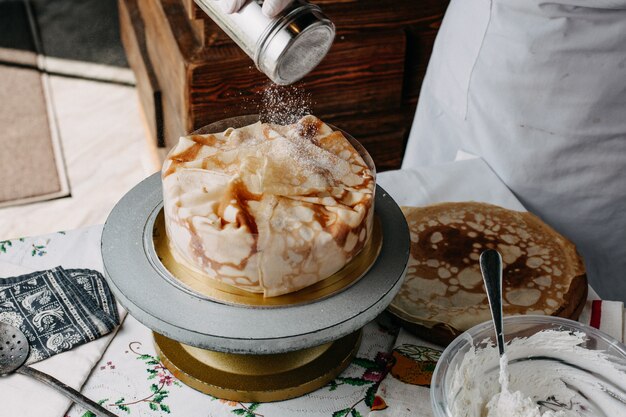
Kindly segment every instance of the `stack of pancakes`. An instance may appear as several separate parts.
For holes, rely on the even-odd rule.
[[[213,134],[184,136],[167,157],[162,171],[164,210],[167,235],[177,261],[215,280],[248,291],[271,297],[297,291],[324,279],[338,271],[363,249],[372,231],[375,178],[374,173],[345,136],[313,116],[307,116],[292,125],[258,123]]]
[[[587,284],[584,265],[573,244],[530,213],[513,211],[485,203],[466,202],[440,204],[424,207],[402,207],[409,226],[411,237],[411,252],[406,279],[399,293],[390,306],[390,311],[400,319],[407,328],[422,337],[435,343],[446,345],[462,332],[477,324],[490,319],[490,312],[479,266],[479,254],[486,249],[496,249],[501,253],[503,261],[503,306],[505,315],[538,314],[577,319],[584,306],[587,294]]]

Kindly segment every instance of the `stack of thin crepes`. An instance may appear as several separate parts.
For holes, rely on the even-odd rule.
[[[183,137],[167,158],[162,170],[166,231],[174,253],[179,261],[221,282],[269,297],[296,291],[328,277],[343,267],[364,247],[371,233],[375,182],[374,173],[357,151],[340,131],[336,131],[313,116],[306,116],[296,123],[287,126],[258,123],[236,129],[230,128],[221,133]]]
[[[587,294],[587,283],[584,265],[573,244],[531,213],[514,211],[486,203],[472,202],[448,202],[421,207],[402,207],[411,233],[411,253],[405,282],[390,306],[390,311],[402,320],[406,328],[423,338],[445,346],[465,330],[490,318],[489,306],[479,266],[480,253],[487,249],[496,249],[501,253],[503,264],[502,300],[505,315],[531,314],[552,315],[573,319],[577,319],[583,309]]]

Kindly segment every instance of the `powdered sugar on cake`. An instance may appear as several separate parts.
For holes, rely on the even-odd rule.
[[[204,273],[209,277],[246,290],[274,296],[298,290],[327,277],[341,268],[364,247],[371,232],[373,209],[374,175],[354,148],[344,136],[313,116],[307,116],[294,124],[285,126],[259,123],[215,134],[184,137],[172,151],[163,167],[164,204],[167,233],[172,246],[180,261]]]

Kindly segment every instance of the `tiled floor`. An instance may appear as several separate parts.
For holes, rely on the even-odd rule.
[[[36,235],[61,230],[66,230],[104,222],[108,214],[118,200],[137,183],[150,174],[158,170],[159,165],[146,138],[135,89],[131,87],[95,81],[53,76],[51,80],[52,98],[56,108],[63,151],[72,193],[71,197],[21,206],[0,209],[0,240],[24,236]]]
[[[131,85],[134,78],[127,66],[119,35],[116,0],[31,0],[30,5],[41,46],[36,47],[24,0],[0,0],[0,21],[10,33],[0,36],[0,46],[15,51],[38,51],[45,54],[44,67],[50,74],[51,98],[56,114],[62,150],[72,193],[71,197],[38,203],[0,209],[0,240],[75,228],[104,222],[115,203],[133,186],[160,167],[153,156],[154,148],[148,144],[135,90]],[[10,181],[10,175],[4,175],[0,181]],[[3,65],[20,65],[14,62],[3,62]]]
[[[117,0],[30,0],[37,23],[42,43],[43,52],[46,56],[67,60],[96,63],[110,66],[123,67],[127,66],[126,58],[121,44],[117,11]]]

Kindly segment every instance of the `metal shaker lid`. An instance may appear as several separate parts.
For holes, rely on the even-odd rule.
[[[297,1],[269,26],[257,45],[254,61],[258,68],[277,84],[284,85],[291,84],[301,79],[315,68],[326,55],[332,44],[335,34],[335,28],[333,24],[322,12],[318,6],[304,2]]]

